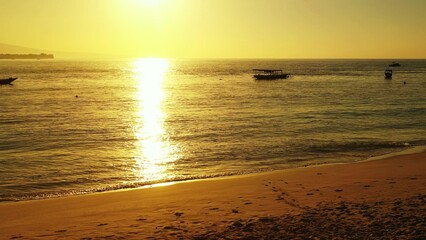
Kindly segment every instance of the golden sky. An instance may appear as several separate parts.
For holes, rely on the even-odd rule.
[[[0,42],[33,48],[60,51],[101,53],[133,57],[209,58],[426,58],[426,0],[0,0]]]

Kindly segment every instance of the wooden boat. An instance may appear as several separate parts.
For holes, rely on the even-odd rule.
[[[384,72],[385,79],[392,79],[392,70],[388,69],[387,68]]]
[[[0,84],[10,84],[18,78],[14,78],[10,77],[12,78],[0,79]]]
[[[290,75],[291,74],[285,73],[284,74],[282,70],[264,69],[254,69],[252,70],[256,73],[252,76],[256,79],[259,80],[266,80],[283,79],[287,79]]]
[[[400,67],[401,66],[400,63],[396,62],[392,62],[392,64],[387,65],[390,67]]]

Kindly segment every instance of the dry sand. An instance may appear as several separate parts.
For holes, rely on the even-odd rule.
[[[426,152],[422,152],[393,156],[382,159],[349,164],[330,165],[286,170],[268,173],[180,183],[166,186],[35,201],[0,204],[0,239],[426,239]]]

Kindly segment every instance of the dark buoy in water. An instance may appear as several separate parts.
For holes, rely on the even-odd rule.
[[[404,85],[406,85],[406,81],[404,81]]]
[[[78,98],[78,95],[76,95],[75,98]]]

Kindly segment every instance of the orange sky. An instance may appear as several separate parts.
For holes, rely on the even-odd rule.
[[[131,57],[213,58],[426,58],[426,1],[422,0],[59,0],[0,0],[0,42],[34,48],[59,51],[101,53]]]

